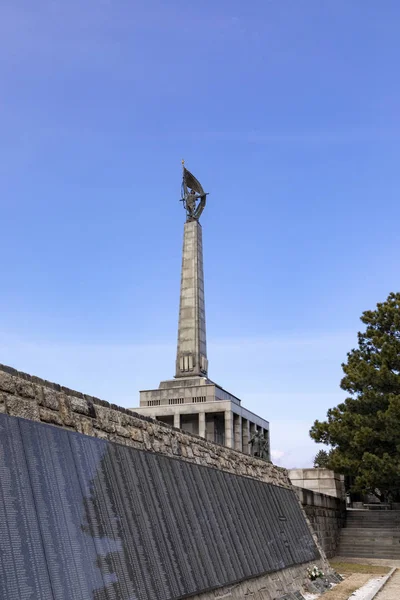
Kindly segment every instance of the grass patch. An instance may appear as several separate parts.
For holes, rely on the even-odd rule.
[[[336,571],[341,574],[358,573],[362,573],[376,575],[384,575],[388,573],[391,569],[391,567],[373,565],[353,563],[330,561],[331,567]]]

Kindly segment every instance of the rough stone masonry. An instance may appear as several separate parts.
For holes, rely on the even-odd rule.
[[[0,365],[0,411],[9,415],[44,423],[152,452],[160,453],[170,456],[287,488],[292,488],[286,470],[264,461],[171,427],[167,425],[96,398],[21,372],[9,367]],[[238,599],[252,594],[261,600],[271,600],[287,593],[298,591],[307,578],[306,571],[308,564],[303,564],[236,584],[230,587],[200,594],[196,598],[206,600],[223,596],[227,598]],[[321,553],[321,559],[316,562],[322,569],[329,571],[329,566],[317,537],[313,532],[314,539]]]
[[[184,432],[161,422],[99,399],[51,382],[18,371],[0,364],[0,412],[10,415],[50,424],[137,448],[161,453],[233,473],[258,479],[265,482],[286,487],[291,486],[286,470],[272,464],[218,444],[209,442],[198,436]]]

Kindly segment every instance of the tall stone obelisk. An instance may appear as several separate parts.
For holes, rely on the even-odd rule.
[[[191,376],[207,376],[208,366],[207,361],[205,311],[203,263],[202,236],[202,228],[197,219],[189,217],[184,226],[184,236],[181,277],[180,300],[176,370],[175,378]]]
[[[199,219],[205,207],[207,195],[199,182],[184,166],[181,197],[186,213],[184,232],[180,295],[180,304],[175,378],[161,381],[157,389],[140,390],[140,407],[136,411],[172,426],[245,453],[250,451],[250,440],[254,441],[258,435],[264,442],[263,451],[268,458],[268,422],[241,406],[241,400],[216,383],[209,379],[206,342],[202,233],[202,229]]]
[[[183,169],[182,198],[187,217],[184,229],[184,235],[181,278],[178,338],[175,378],[199,376],[207,376],[208,366],[206,346],[206,335],[205,312],[202,237],[202,228],[198,220],[205,207],[207,195],[199,182],[184,166],[182,161]]]

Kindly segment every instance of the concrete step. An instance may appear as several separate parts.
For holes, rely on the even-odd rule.
[[[371,538],[367,538],[366,540],[361,543],[357,542],[352,543],[340,540],[340,545],[347,546],[345,547],[352,548],[356,547],[358,548],[362,548],[366,545],[371,548],[376,549],[385,549],[400,550],[400,545],[399,540],[393,540],[389,538],[385,541],[388,543],[382,543],[382,541]]]
[[[363,520],[372,521],[400,521],[400,515],[396,514],[395,516],[390,513],[380,513],[374,514],[372,513],[368,514],[356,515],[347,511],[346,516],[347,520],[352,521],[350,520],[357,521]]]
[[[382,511],[378,512],[364,511],[356,511],[358,512],[347,511],[346,516],[347,520],[363,520],[372,521],[376,520],[381,521],[395,521],[400,522],[400,511]]]
[[[355,521],[360,520],[375,521],[373,520],[386,521],[400,521],[400,515],[398,514],[395,515],[390,513],[380,513],[372,514],[374,513],[367,514],[363,513],[362,515],[356,515],[347,511],[346,516],[347,520],[353,520]]]
[[[399,530],[400,532],[400,524],[395,523],[391,524],[387,523],[376,523],[366,522],[364,523],[346,523],[345,526],[346,529],[363,529],[367,528],[372,529],[370,528],[379,529],[390,529]]]
[[[400,538],[400,530],[391,529],[367,528],[343,528],[341,531],[341,535],[346,538],[351,538],[353,539],[366,537],[370,536],[375,537],[393,537]]]
[[[399,555],[391,553],[385,554],[366,553],[352,552],[342,552],[338,550],[337,555],[346,558],[346,557],[356,559],[362,559],[385,560],[393,560],[397,561],[400,560]]]
[[[400,515],[400,510],[373,510],[375,509],[370,510],[366,509],[367,510],[354,510],[350,509],[346,512],[354,516],[367,515],[391,515],[396,516]]]
[[[373,537],[353,538],[349,538],[342,536],[340,538],[340,545],[345,545],[349,547],[353,547],[355,546],[363,548],[367,545],[376,548],[383,547],[381,548],[391,547],[400,549],[400,537]]]
[[[360,551],[359,549],[349,550],[348,549],[339,547],[336,552],[336,555],[341,556],[373,558],[380,559],[385,559],[400,560],[400,554],[395,552],[382,552],[384,551],[377,552],[370,550]]]
[[[382,523],[400,523],[400,515],[393,516],[391,515],[387,516],[383,513],[379,515],[361,515],[357,517],[347,512],[346,515],[346,520],[350,522],[351,521],[357,522],[358,521],[364,521],[371,522],[378,521]]]
[[[353,539],[340,536],[340,544],[344,544],[347,545],[352,546],[356,545],[362,547],[368,544],[372,544],[375,546],[386,546],[390,545],[393,546],[397,546],[400,550],[400,539],[391,537],[381,538],[374,537],[358,538]]]
[[[355,559],[359,559],[360,561],[369,559],[376,560],[399,561],[399,555],[380,555],[382,554],[377,555],[373,554],[347,553],[344,554],[337,552],[337,555],[344,558]]]
[[[384,511],[380,510],[379,511],[371,510],[355,510],[357,511],[348,510],[346,514],[354,518],[371,517],[371,518],[375,517],[392,518],[398,518],[400,515],[400,511],[394,511],[388,510]]]
[[[400,511],[347,511],[346,516],[346,525],[341,531],[340,541],[337,553],[339,555],[358,558],[373,558],[400,559]]]
[[[360,548],[356,547],[350,548],[339,545],[337,552],[337,556],[359,557],[372,558],[393,559],[400,560],[400,553],[397,549],[395,550],[388,550],[369,548]]]
[[[339,547],[350,550],[354,550],[356,549],[362,551],[366,549],[373,551],[392,552],[400,553],[400,544],[382,544],[378,543],[356,544],[345,543],[340,540]]]
[[[387,551],[396,552],[400,553],[400,544],[396,543],[392,543],[384,544],[375,542],[372,540],[364,544],[352,544],[348,543],[340,542],[339,546],[351,550],[356,548],[362,550],[366,547],[374,551]]]
[[[369,522],[351,523],[345,523],[345,528],[350,529],[358,529],[356,528],[363,529],[369,528],[380,529],[389,529],[400,530],[400,524],[390,523],[373,523]]]

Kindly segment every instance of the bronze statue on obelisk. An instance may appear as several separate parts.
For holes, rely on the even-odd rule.
[[[198,221],[203,211],[206,204],[206,196],[208,195],[203,189],[200,183],[184,166],[184,160],[182,160],[183,173],[182,186],[182,196],[181,201],[183,202],[187,217],[187,221],[197,220]]]
[[[175,378],[192,377],[203,377],[208,375],[208,365],[206,345],[206,334],[204,288],[202,237],[202,229],[199,219],[205,207],[207,195],[199,182],[185,167],[182,160],[183,173],[182,186],[182,200],[186,213],[186,222],[184,226],[184,238],[182,260],[180,300],[176,368]]]

